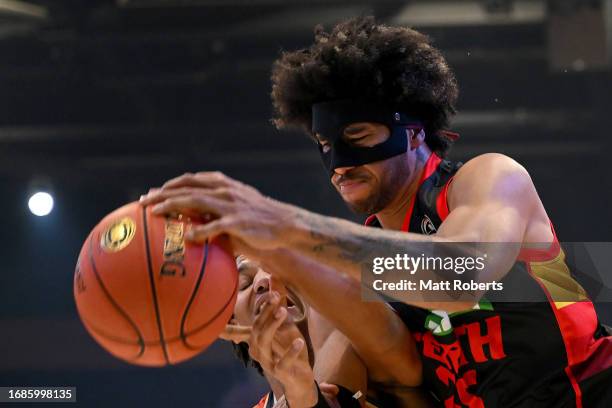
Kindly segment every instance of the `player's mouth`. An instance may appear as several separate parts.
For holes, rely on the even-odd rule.
[[[288,289],[287,299],[286,301],[288,312],[289,317],[292,322],[297,324],[305,319],[307,314],[305,305],[299,296],[298,296],[290,289]]]
[[[289,295],[287,298],[287,302],[286,309],[287,307],[288,315],[290,316],[292,321],[294,321],[298,320],[302,317],[302,313],[293,301]]]
[[[264,306],[268,303],[270,296],[270,292],[268,292],[260,296],[255,300],[254,308],[255,314],[254,312],[254,317],[258,317],[261,313],[263,310]]]
[[[281,305],[286,308],[291,320],[295,321],[303,319],[304,311],[294,302],[292,294],[286,297],[286,305]],[[261,314],[266,304],[268,304],[271,294],[269,292],[256,299],[254,306],[255,311],[254,316],[256,318]]]
[[[345,180],[337,184],[340,193],[344,196],[354,195],[355,194],[366,188],[367,183],[362,179],[348,179],[350,180]]]

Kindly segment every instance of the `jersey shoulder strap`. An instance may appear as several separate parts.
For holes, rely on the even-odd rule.
[[[426,179],[422,183],[417,193],[413,211],[408,230],[410,232],[428,235],[435,233],[441,224],[448,215],[449,211],[447,201],[447,191],[456,173],[463,164],[460,162],[453,162],[446,160],[442,160],[435,171]]]

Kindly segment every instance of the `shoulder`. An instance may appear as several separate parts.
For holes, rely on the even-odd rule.
[[[511,200],[520,198],[524,199],[536,192],[528,171],[516,161],[508,156],[497,153],[486,153],[473,158],[465,163],[457,172],[448,192],[449,200],[458,203],[497,197]]]
[[[521,176],[529,178],[529,174],[524,167],[511,157],[498,153],[487,153],[475,157],[466,162],[458,171],[455,177],[457,179],[478,175],[490,177],[494,176],[513,175]]]

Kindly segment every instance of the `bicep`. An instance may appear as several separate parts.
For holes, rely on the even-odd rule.
[[[450,212],[438,231],[439,236],[458,238],[464,237],[473,242],[521,242],[530,216],[538,199],[535,188],[527,171],[512,159],[498,154],[486,154],[471,160],[459,170],[449,188],[448,201]]]
[[[492,201],[487,203],[462,205],[450,212],[447,218],[441,225],[436,235],[441,238],[447,238],[451,241],[456,242],[521,242],[527,225],[527,220],[520,208],[497,201]]]
[[[539,199],[530,177],[526,170],[510,159],[499,155],[490,155],[483,158],[474,159],[475,163],[467,164],[464,173],[458,173],[449,193],[450,213],[439,229],[436,235],[451,242],[497,243],[485,246],[487,250],[494,253],[489,258],[489,263],[497,269],[495,277],[503,276],[517,257],[535,207]]]

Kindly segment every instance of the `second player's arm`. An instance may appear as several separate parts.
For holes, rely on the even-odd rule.
[[[370,378],[378,382],[406,386],[416,386],[421,384],[421,362],[416,350],[414,340],[403,322],[387,304],[380,302],[363,302],[361,296],[361,287],[358,281],[347,276],[339,274],[334,270],[295,252],[287,249],[282,249],[262,258],[263,269],[278,276],[287,284],[291,286],[305,299],[307,303],[349,338],[355,349],[366,365]]]

